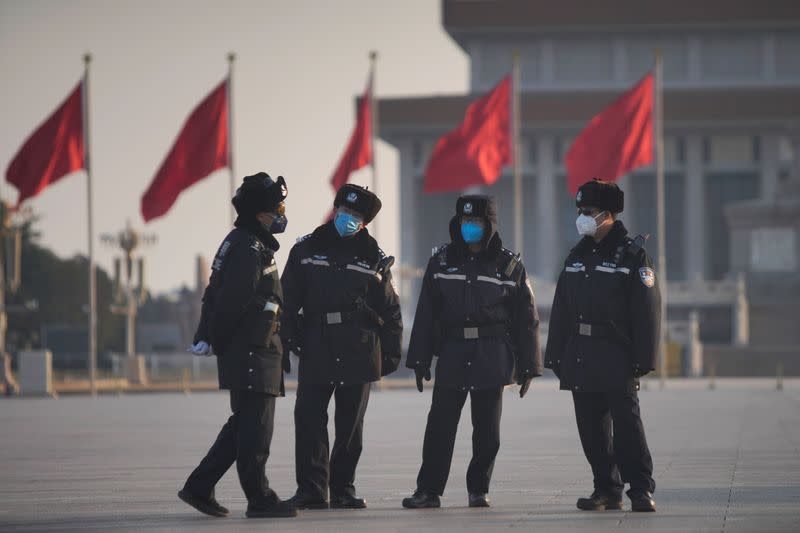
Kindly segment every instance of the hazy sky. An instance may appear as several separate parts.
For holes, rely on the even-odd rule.
[[[282,264],[294,240],[319,224],[334,197],[328,181],[350,135],[354,117],[354,96],[362,92],[368,68],[368,50],[380,52],[376,82],[378,97],[463,92],[468,89],[468,58],[440,27],[440,0],[391,0],[135,1],[0,1],[0,118],[0,167],[4,170],[23,141],[72,89],[83,72],[82,54],[88,50],[94,55],[91,77],[91,122],[96,234],[117,232],[129,218],[135,227],[157,235],[158,243],[147,250],[149,287],[157,292],[193,282],[195,254],[210,258],[229,228],[229,187],[227,171],[219,171],[184,193],[166,216],[144,226],[139,213],[140,199],[191,109],[226,75],[228,50],[237,52],[234,80],[234,156],[238,177],[261,170],[286,177],[289,185],[288,215],[290,222],[279,257]],[[83,173],[75,173],[29,202],[41,216],[42,242],[64,257],[86,252],[86,181]],[[390,253],[398,253],[398,154],[391,146],[378,142],[377,157],[382,201],[380,243]],[[99,265],[109,268],[113,251],[95,239]],[[17,192],[3,181],[0,195],[14,202]],[[350,181],[369,185],[370,172],[362,169]]]

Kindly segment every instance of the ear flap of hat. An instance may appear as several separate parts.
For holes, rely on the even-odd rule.
[[[334,207],[344,206],[362,215],[365,224],[369,223],[373,220],[380,210],[382,206],[380,199],[371,191],[366,188],[353,184],[344,184],[337,192],[334,202]]]

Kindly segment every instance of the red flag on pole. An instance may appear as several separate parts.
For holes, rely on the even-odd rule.
[[[141,213],[146,222],[163,215],[170,209],[182,191],[205,178],[214,171],[228,166],[228,113],[227,82],[223,81],[199,104],[189,116],[171,149],[141,200]]]
[[[18,207],[25,200],[42,192],[46,187],[71,173],[84,168],[83,101],[83,81],[81,81],[59,107],[25,142],[10,163],[6,171],[6,181],[14,185],[19,191],[17,203]]]
[[[595,177],[610,181],[614,181],[630,171],[653,162],[653,76],[649,73],[633,87],[624,93],[614,102],[591,120],[589,124],[574,141],[566,156],[566,164],[568,171],[568,186],[570,193],[574,195],[582,184]]]
[[[330,182],[335,192],[348,181],[350,174],[371,163],[372,158],[371,123],[372,75],[371,71],[367,85],[358,105],[356,123],[347,146],[331,178]]]
[[[426,168],[424,188],[425,193],[463,190],[469,186],[494,184],[499,177],[503,166],[511,162],[510,106],[511,100],[511,76],[506,76],[489,93],[470,104],[466,111],[464,121],[456,128],[438,140]]]

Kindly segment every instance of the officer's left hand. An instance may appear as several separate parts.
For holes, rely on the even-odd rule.
[[[187,351],[191,352],[193,355],[204,356],[209,356],[213,355],[213,353],[211,345],[205,341],[200,341],[188,347]]]
[[[519,395],[522,399],[527,393],[529,389],[533,379],[531,375],[526,371],[520,374],[517,379],[517,383],[520,387]]]

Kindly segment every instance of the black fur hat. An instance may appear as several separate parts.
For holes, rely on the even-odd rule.
[[[374,193],[363,187],[353,184],[344,184],[337,192],[334,202],[334,208],[344,206],[362,215],[364,219],[364,224],[367,224],[373,220],[380,210],[382,206],[380,199]]]
[[[576,205],[578,208],[587,207],[593,207],[616,214],[622,212],[624,208],[624,192],[618,187],[616,183],[611,183],[596,178],[586,183],[580,187],[576,195]]]
[[[245,218],[252,217],[261,212],[274,212],[278,205],[285,200],[288,195],[288,190],[284,179],[281,175],[275,181],[266,173],[260,172],[254,175],[244,177],[242,185],[237,189],[232,202],[239,216]]]

